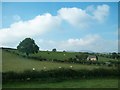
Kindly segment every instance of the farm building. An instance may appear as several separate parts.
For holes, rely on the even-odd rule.
[[[90,61],[94,61],[98,60],[97,56],[93,55],[89,55],[87,58],[88,62],[90,59]]]

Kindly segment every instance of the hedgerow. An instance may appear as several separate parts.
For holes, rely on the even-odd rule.
[[[104,77],[116,77],[120,76],[120,73],[118,69],[104,69],[102,68],[90,70],[84,69],[80,70],[66,69],[62,68],[60,69],[49,70],[45,71],[46,70],[38,71],[25,71],[21,73],[11,72],[6,72],[2,73],[2,77],[3,83],[9,81],[21,81],[36,80],[50,80],[48,79],[57,80],[72,79],[77,78],[81,78],[81,79],[85,78],[89,78]]]

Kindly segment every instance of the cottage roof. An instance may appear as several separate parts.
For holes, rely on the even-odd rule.
[[[94,55],[90,55],[87,57],[92,58],[96,58],[96,56]]]

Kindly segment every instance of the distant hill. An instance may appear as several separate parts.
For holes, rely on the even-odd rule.
[[[78,52],[83,52],[94,53],[93,51],[89,50],[81,50]]]
[[[95,53],[95,52],[88,50],[82,50],[76,51],[72,50],[68,50],[65,52],[86,52],[91,53]]]

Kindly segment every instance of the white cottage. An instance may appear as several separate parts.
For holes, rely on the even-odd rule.
[[[89,55],[87,58],[87,61],[90,61],[88,60],[92,61],[96,61],[97,59],[97,57],[93,55]]]

